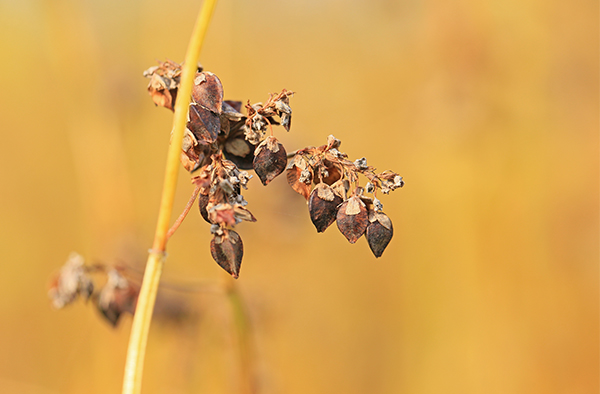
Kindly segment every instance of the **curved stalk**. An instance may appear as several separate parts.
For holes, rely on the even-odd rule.
[[[196,72],[200,52],[217,0],[205,0],[196,22],[186,55],[175,108],[172,138],[168,153],[162,196],[153,246],[149,254],[144,276],[133,321],[127,353],[122,394],[141,394],[141,388],[144,359],[150,324],[155,303],[158,286],[164,263],[168,229],[173,208],[173,204],[179,169],[179,161],[193,82]]]

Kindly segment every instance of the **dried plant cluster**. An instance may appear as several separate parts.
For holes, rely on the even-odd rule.
[[[52,281],[49,292],[53,308],[60,309],[74,302],[80,297],[86,301],[90,301],[95,305],[102,315],[111,325],[116,326],[122,314],[126,313],[133,314],[136,306],[139,292],[139,286],[133,283],[123,275],[123,270],[118,267],[113,267],[99,264],[93,265],[86,265],[83,257],[76,253],[72,253],[59,272]],[[97,286],[96,276],[103,276],[105,281],[102,286]]]
[[[251,177],[245,170],[253,169],[264,186],[285,171],[289,185],[307,200],[310,217],[318,232],[323,232],[334,222],[350,243],[354,243],[364,234],[374,255],[380,257],[394,235],[391,219],[382,211],[383,205],[377,197],[379,191],[386,194],[404,185],[403,178],[393,171],[375,172],[375,168],[368,165],[365,157],[351,162],[346,154],[339,151],[341,141],[330,135],[325,145],[300,149],[289,157],[284,147],[273,134],[273,126],[279,125],[290,131],[292,111],[289,99],[294,93],[285,89],[278,94],[271,94],[266,103],[245,104],[246,115],[241,113],[242,102],[224,100],[222,83],[216,75],[199,67],[195,79],[182,148],[181,161],[184,167],[193,174],[192,181],[199,190],[199,208],[201,216],[210,224],[213,237],[210,246],[211,255],[218,264],[236,279],[239,274],[243,253],[243,245],[240,235],[232,228],[242,221],[256,221],[241,193]],[[155,104],[173,110],[181,75],[181,65],[167,60],[145,71],[143,75],[150,79],[148,90]],[[365,187],[359,186],[361,176],[366,177]]]

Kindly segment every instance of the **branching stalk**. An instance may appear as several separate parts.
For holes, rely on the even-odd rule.
[[[165,254],[169,225],[173,208],[173,204],[179,169],[179,161],[192,88],[201,49],[217,0],[205,0],[197,19],[187,51],[175,107],[172,138],[168,153],[163,189],[154,241],[149,255],[133,321],[127,355],[122,394],[140,394],[144,359],[150,324],[155,303],[158,286],[165,258]]]

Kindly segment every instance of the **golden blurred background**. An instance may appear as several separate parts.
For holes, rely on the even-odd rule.
[[[220,0],[200,62],[222,79],[227,99],[261,101],[282,88],[294,90],[292,132],[276,131],[288,150],[323,144],[330,133],[343,141],[341,149],[354,159],[366,156],[372,166],[401,173],[407,186],[381,199],[394,224],[395,236],[382,258],[375,260],[364,239],[351,246],[334,227],[318,235],[309,219],[304,200],[280,177],[265,188],[254,178],[245,196],[258,222],[238,226],[246,248],[240,279],[235,283],[248,317],[242,337],[231,304],[218,292],[205,290],[205,283],[228,283],[228,278],[210,257],[208,226],[194,210],[170,242],[159,303],[164,306],[150,330],[143,393],[248,393],[247,378],[255,382],[255,393],[425,394],[436,393],[584,394],[599,391],[599,133],[598,2],[437,0],[263,1]],[[0,87],[1,150],[0,235],[3,257],[0,285],[0,393],[120,393],[131,316],[126,316],[115,330],[83,301],[58,312],[51,309],[47,294],[48,282],[73,250],[92,262],[143,264],[154,233],[172,114],[151,104],[141,72],[162,59],[182,60],[200,3],[185,0],[153,1],[0,0]],[[182,169],[175,208],[178,215],[192,191],[188,175]],[[243,355],[240,337],[252,350]]]

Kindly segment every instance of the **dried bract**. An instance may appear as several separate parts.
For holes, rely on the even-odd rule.
[[[210,244],[210,250],[213,258],[224,270],[231,274],[233,278],[237,279],[239,275],[243,254],[243,244],[241,238],[238,233],[232,230],[224,229],[221,235],[215,234]]]
[[[143,76],[150,79],[147,89],[153,100],[155,105],[164,107],[173,110],[180,81],[181,71],[181,66],[178,64],[171,61],[164,62],[159,62],[158,66],[151,67],[143,72]]]

